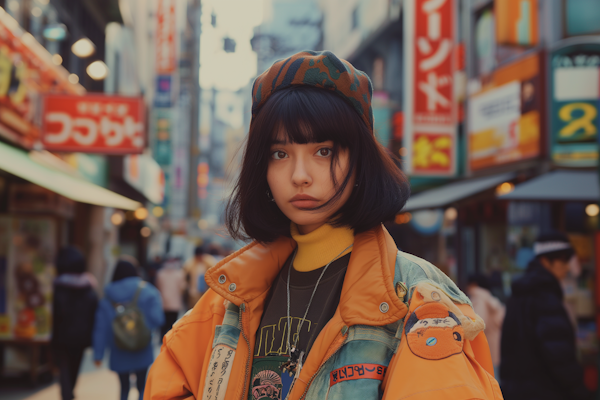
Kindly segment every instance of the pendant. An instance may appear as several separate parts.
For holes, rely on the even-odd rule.
[[[302,360],[304,352],[293,346],[290,352],[290,356],[287,362],[283,363],[280,368],[284,373],[288,371],[290,378],[300,370],[302,364]]]

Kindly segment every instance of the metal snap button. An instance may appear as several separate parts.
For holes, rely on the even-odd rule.
[[[382,302],[379,307],[380,312],[385,313],[387,313],[389,310],[389,306],[387,302]]]
[[[235,283],[231,283],[229,286],[229,288],[228,288],[230,292],[234,292],[236,289],[236,285]]]
[[[348,326],[343,326],[341,330],[341,333],[344,337],[348,331],[349,327],[348,329]]]
[[[441,296],[438,292],[434,291],[431,293],[431,297],[434,301],[439,302],[441,301]]]
[[[221,285],[222,284],[226,282],[226,276],[222,274],[222,275],[219,276],[218,281]]]

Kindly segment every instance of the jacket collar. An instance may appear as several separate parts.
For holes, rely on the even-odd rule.
[[[394,241],[382,225],[365,232],[357,234],[345,278],[340,300],[339,311],[342,318],[347,325],[387,325],[404,317],[406,307],[395,293],[393,280],[397,250]],[[254,242],[227,257],[206,272],[206,282],[214,291],[224,298],[239,306],[243,303],[252,306],[253,300],[264,301],[264,295],[270,288],[284,263],[297,245],[291,238],[283,237],[272,243],[265,245]]]

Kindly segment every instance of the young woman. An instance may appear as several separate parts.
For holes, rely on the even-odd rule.
[[[252,243],[221,261],[206,273],[206,281],[211,288],[191,311],[177,323],[164,340],[162,350],[150,372],[145,395],[150,399],[209,399],[401,399],[483,399],[502,398],[493,371],[481,320],[474,314],[467,299],[446,276],[427,262],[399,251],[382,224],[400,211],[409,195],[407,180],[374,137],[371,104],[371,84],[368,77],[331,53],[306,51],[277,62],[256,80],[253,90],[253,115],[241,172],[227,211],[229,231],[233,237],[254,239]]]

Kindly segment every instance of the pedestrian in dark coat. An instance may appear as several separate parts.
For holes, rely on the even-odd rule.
[[[112,322],[116,316],[114,304],[131,302],[142,280],[140,276],[137,261],[133,258],[121,258],[118,262],[113,273],[112,282],[105,287],[105,296],[100,302],[96,315],[93,339],[95,365],[100,366],[106,348],[110,348],[110,358],[109,367],[118,374],[121,386],[121,400],[127,400],[130,389],[130,374],[136,374],[136,384],[139,394],[139,400],[143,399],[147,370],[154,360],[154,354],[151,342],[140,351],[129,351],[121,349],[116,345],[112,328]],[[137,301],[137,305],[144,315],[144,321],[149,329],[153,330],[161,326],[164,321],[163,308],[160,293],[153,285],[147,283],[140,291]]]
[[[94,317],[97,308],[98,300],[95,290],[96,280],[90,273],[86,272],[86,262],[82,253],[74,247],[65,247],[59,251],[56,261],[56,266],[58,275],[54,282],[52,345],[55,356],[55,360],[59,370],[62,400],[70,400],[74,398],[73,390],[75,386],[84,349],[91,345]]]
[[[508,302],[502,333],[501,350],[501,387],[506,400],[571,400],[590,399],[591,395],[584,385],[582,367],[577,363],[574,329],[563,304],[563,293],[560,282],[568,273],[570,260],[575,254],[567,237],[559,232],[540,236],[534,246],[535,258],[531,261],[525,274],[512,284],[512,295]]]

